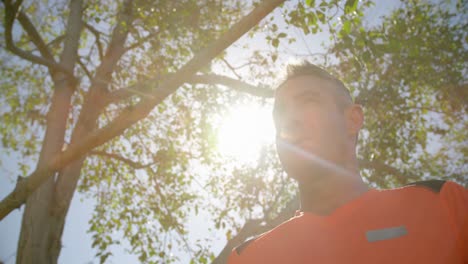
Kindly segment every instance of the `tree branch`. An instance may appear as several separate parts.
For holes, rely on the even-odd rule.
[[[259,97],[266,98],[271,98],[274,94],[274,90],[261,86],[259,87],[225,76],[213,74],[207,74],[203,75],[195,75],[187,79],[186,83],[195,84],[204,84],[221,85],[232,88],[232,89]],[[147,85],[147,81],[140,83],[125,88],[121,88],[113,93],[108,97],[109,103],[113,103],[118,101],[123,100],[135,95],[141,96],[142,98],[147,97],[154,97],[152,93],[151,87]]]
[[[47,45],[44,41],[35,27],[28,17],[24,12],[20,11],[19,13],[18,11],[18,20],[22,26],[25,31],[27,32],[32,41],[38,49],[42,56],[46,59],[52,61],[56,63],[54,58]]]
[[[15,188],[8,196],[4,198],[0,204],[0,221],[14,209],[20,207],[31,193],[51,175],[51,172],[56,171],[73,161],[84,156],[92,149],[120,135],[133,124],[146,117],[155,106],[160,103],[201,68],[206,65],[220,53],[254,26],[274,9],[286,0],[268,0],[261,3],[249,14],[243,18],[222,36],[196,55],[171,78],[163,81],[161,87],[166,88],[163,90],[158,89],[152,92],[154,98],[148,99],[144,99],[136,106],[132,109],[127,109],[109,125],[97,131],[92,132],[80,142],[72,143],[67,150],[53,157],[48,164],[39,168],[31,174],[21,184],[17,184]]]
[[[157,31],[149,34],[138,41],[125,48],[125,52],[126,52],[133,49],[138,47],[150,39],[155,37],[161,32]]]
[[[87,69],[86,65],[82,62],[81,58],[78,58],[78,63],[82,69],[85,73],[87,77],[88,77],[90,81],[94,78],[93,77],[89,70]]]
[[[89,152],[90,155],[93,155],[105,157],[117,160],[122,162],[128,165],[134,169],[141,169],[152,166],[153,165],[157,163],[157,161],[147,164],[142,164],[134,161],[130,159],[126,158],[114,153],[108,153],[104,151],[94,150]]]
[[[194,75],[191,79],[190,77],[189,83],[219,84],[230,87],[238,91],[250,94],[256,96],[266,98],[271,98],[274,94],[273,90],[262,86],[258,87],[244,82],[242,81],[231,78],[224,76],[213,74],[208,74],[206,75]]]
[[[224,63],[231,71],[238,79],[242,79],[241,78],[234,67],[224,58],[221,58],[221,59]]]
[[[65,39],[65,35],[61,35],[59,36],[53,40],[46,44],[47,47],[54,46],[61,42]]]
[[[71,140],[72,145],[84,138],[91,131],[96,130],[97,120],[102,109],[102,105],[98,100],[106,91],[106,87],[91,80],[92,84],[85,96],[80,115],[72,133]],[[64,215],[71,202],[74,190],[79,179],[79,170],[85,157],[83,154],[77,161],[64,167],[58,175],[55,186],[56,191],[55,196],[55,210],[56,214]],[[82,15],[82,2],[79,0],[70,1],[70,11],[69,26],[67,32],[68,37],[69,51],[73,51],[72,47],[76,47],[75,53],[64,53],[63,60],[71,63],[75,63],[79,61],[77,50],[78,47],[75,41],[79,41],[80,33],[83,28]],[[122,46],[126,35],[125,30],[120,30],[122,27],[126,29],[129,25],[126,20],[127,10],[131,10],[132,2],[129,0],[123,2],[123,12],[119,12],[116,25],[113,33],[118,32],[112,36],[117,36],[117,41],[121,41]],[[112,44],[112,40],[108,50],[111,57],[105,56],[100,66],[96,71],[96,78],[110,78],[113,67],[115,66],[114,61],[118,61],[119,56],[113,58]]]
[[[100,32],[92,26],[89,24],[85,22],[84,25],[86,29],[87,29],[95,36],[97,48],[98,48],[98,52],[101,62],[104,55],[102,54],[104,54],[100,39],[101,32]]]
[[[103,61],[103,68],[106,74],[110,74],[110,69],[108,68],[113,68],[125,51],[124,47],[129,31],[131,25],[133,20],[133,12],[132,8],[133,2],[131,1],[125,1],[124,6],[122,12],[118,15],[117,19],[118,23],[114,29],[112,35],[109,45],[105,54],[105,61]]]
[[[28,61],[45,66],[52,70],[64,72],[69,75],[69,73],[61,67],[55,61],[38,56],[35,55],[30,52],[21,49],[17,47],[14,43],[12,35],[12,30],[13,24],[17,14],[19,6],[20,6],[22,1],[17,1],[17,4],[12,4],[11,1],[6,0],[2,0],[4,4],[5,8],[4,22],[5,28],[5,39],[6,49],[10,51],[14,54]]]
[[[396,168],[379,161],[374,160],[372,161],[360,159],[357,161],[359,162],[359,166],[362,167],[373,169],[380,171],[383,171],[397,178],[401,183],[405,183],[412,179],[416,179],[419,177],[416,175],[402,172]]]
[[[99,89],[107,86],[110,82],[111,76],[112,78],[112,73],[118,61],[121,57],[125,51],[124,46],[128,35],[129,29],[133,19],[132,1],[125,1],[122,9],[119,13],[117,17],[117,24],[113,30],[111,35],[111,39],[106,51],[101,60],[101,62],[96,71],[96,76],[93,80],[93,83],[90,92],[95,94],[90,94],[90,98],[96,95],[97,89],[102,91],[105,89]],[[101,101],[101,98],[96,99]],[[93,28],[92,30],[98,31]],[[106,106],[103,103],[102,106]],[[103,51],[98,51],[101,53]]]
[[[73,77],[73,72],[75,65],[77,61],[78,55],[79,42],[81,33],[83,26],[82,16],[83,12],[83,7],[81,1],[71,1],[70,4],[70,14],[68,18],[63,50],[60,59],[60,64],[71,73],[71,77]]]
[[[220,253],[214,260],[211,264],[218,264],[227,263],[228,258],[233,248],[240,245],[247,239],[261,234],[268,231],[294,216],[295,211],[299,209],[298,202],[299,197],[295,196],[286,206],[275,218],[267,220],[265,219],[253,219],[246,221],[244,225],[234,237],[228,241],[226,245]]]

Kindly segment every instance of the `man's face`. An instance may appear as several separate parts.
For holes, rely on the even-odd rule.
[[[322,174],[324,168],[317,160],[325,160],[343,167],[345,160],[346,145],[350,143],[347,131],[345,114],[343,108],[338,106],[339,100],[336,84],[328,80],[313,76],[299,76],[285,82],[277,91],[274,110],[274,117],[277,130],[277,150],[283,167],[290,176],[297,179],[311,175]]]

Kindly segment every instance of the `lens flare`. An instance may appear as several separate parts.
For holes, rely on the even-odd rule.
[[[356,175],[353,172],[349,171],[342,167],[334,163],[319,157],[316,155],[301,148],[286,141],[282,139],[277,139],[278,148],[279,147],[284,148],[299,155],[303,157],[307,160],[318,165],[323,167],[323,168],[336,172],[338,176],[353,177]]]

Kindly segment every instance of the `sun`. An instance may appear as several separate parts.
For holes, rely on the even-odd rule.
[[[251,103],[232,107],[226,116],[221,119],[221,123],[218,131],[217,146],[219,152],[224,156],[243,163],[256,163],[263,145],[272,143],[275,135],[275,131],[270,109],[268,107],[259,105],[254,103]]]

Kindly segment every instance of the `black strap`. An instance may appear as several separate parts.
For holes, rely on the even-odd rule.
[[[252,238],[244,242],[235,248],[236,251],[239,256],[243,250],[252,242],[257,238],[255,237],[256,238]]]
[[[446,181],[442,180],[429,180],[425,181],[420,181],[412,183],[405,185],[406,186],[419,186],[429,188],[430,190],[434,192],[439,193]]]

